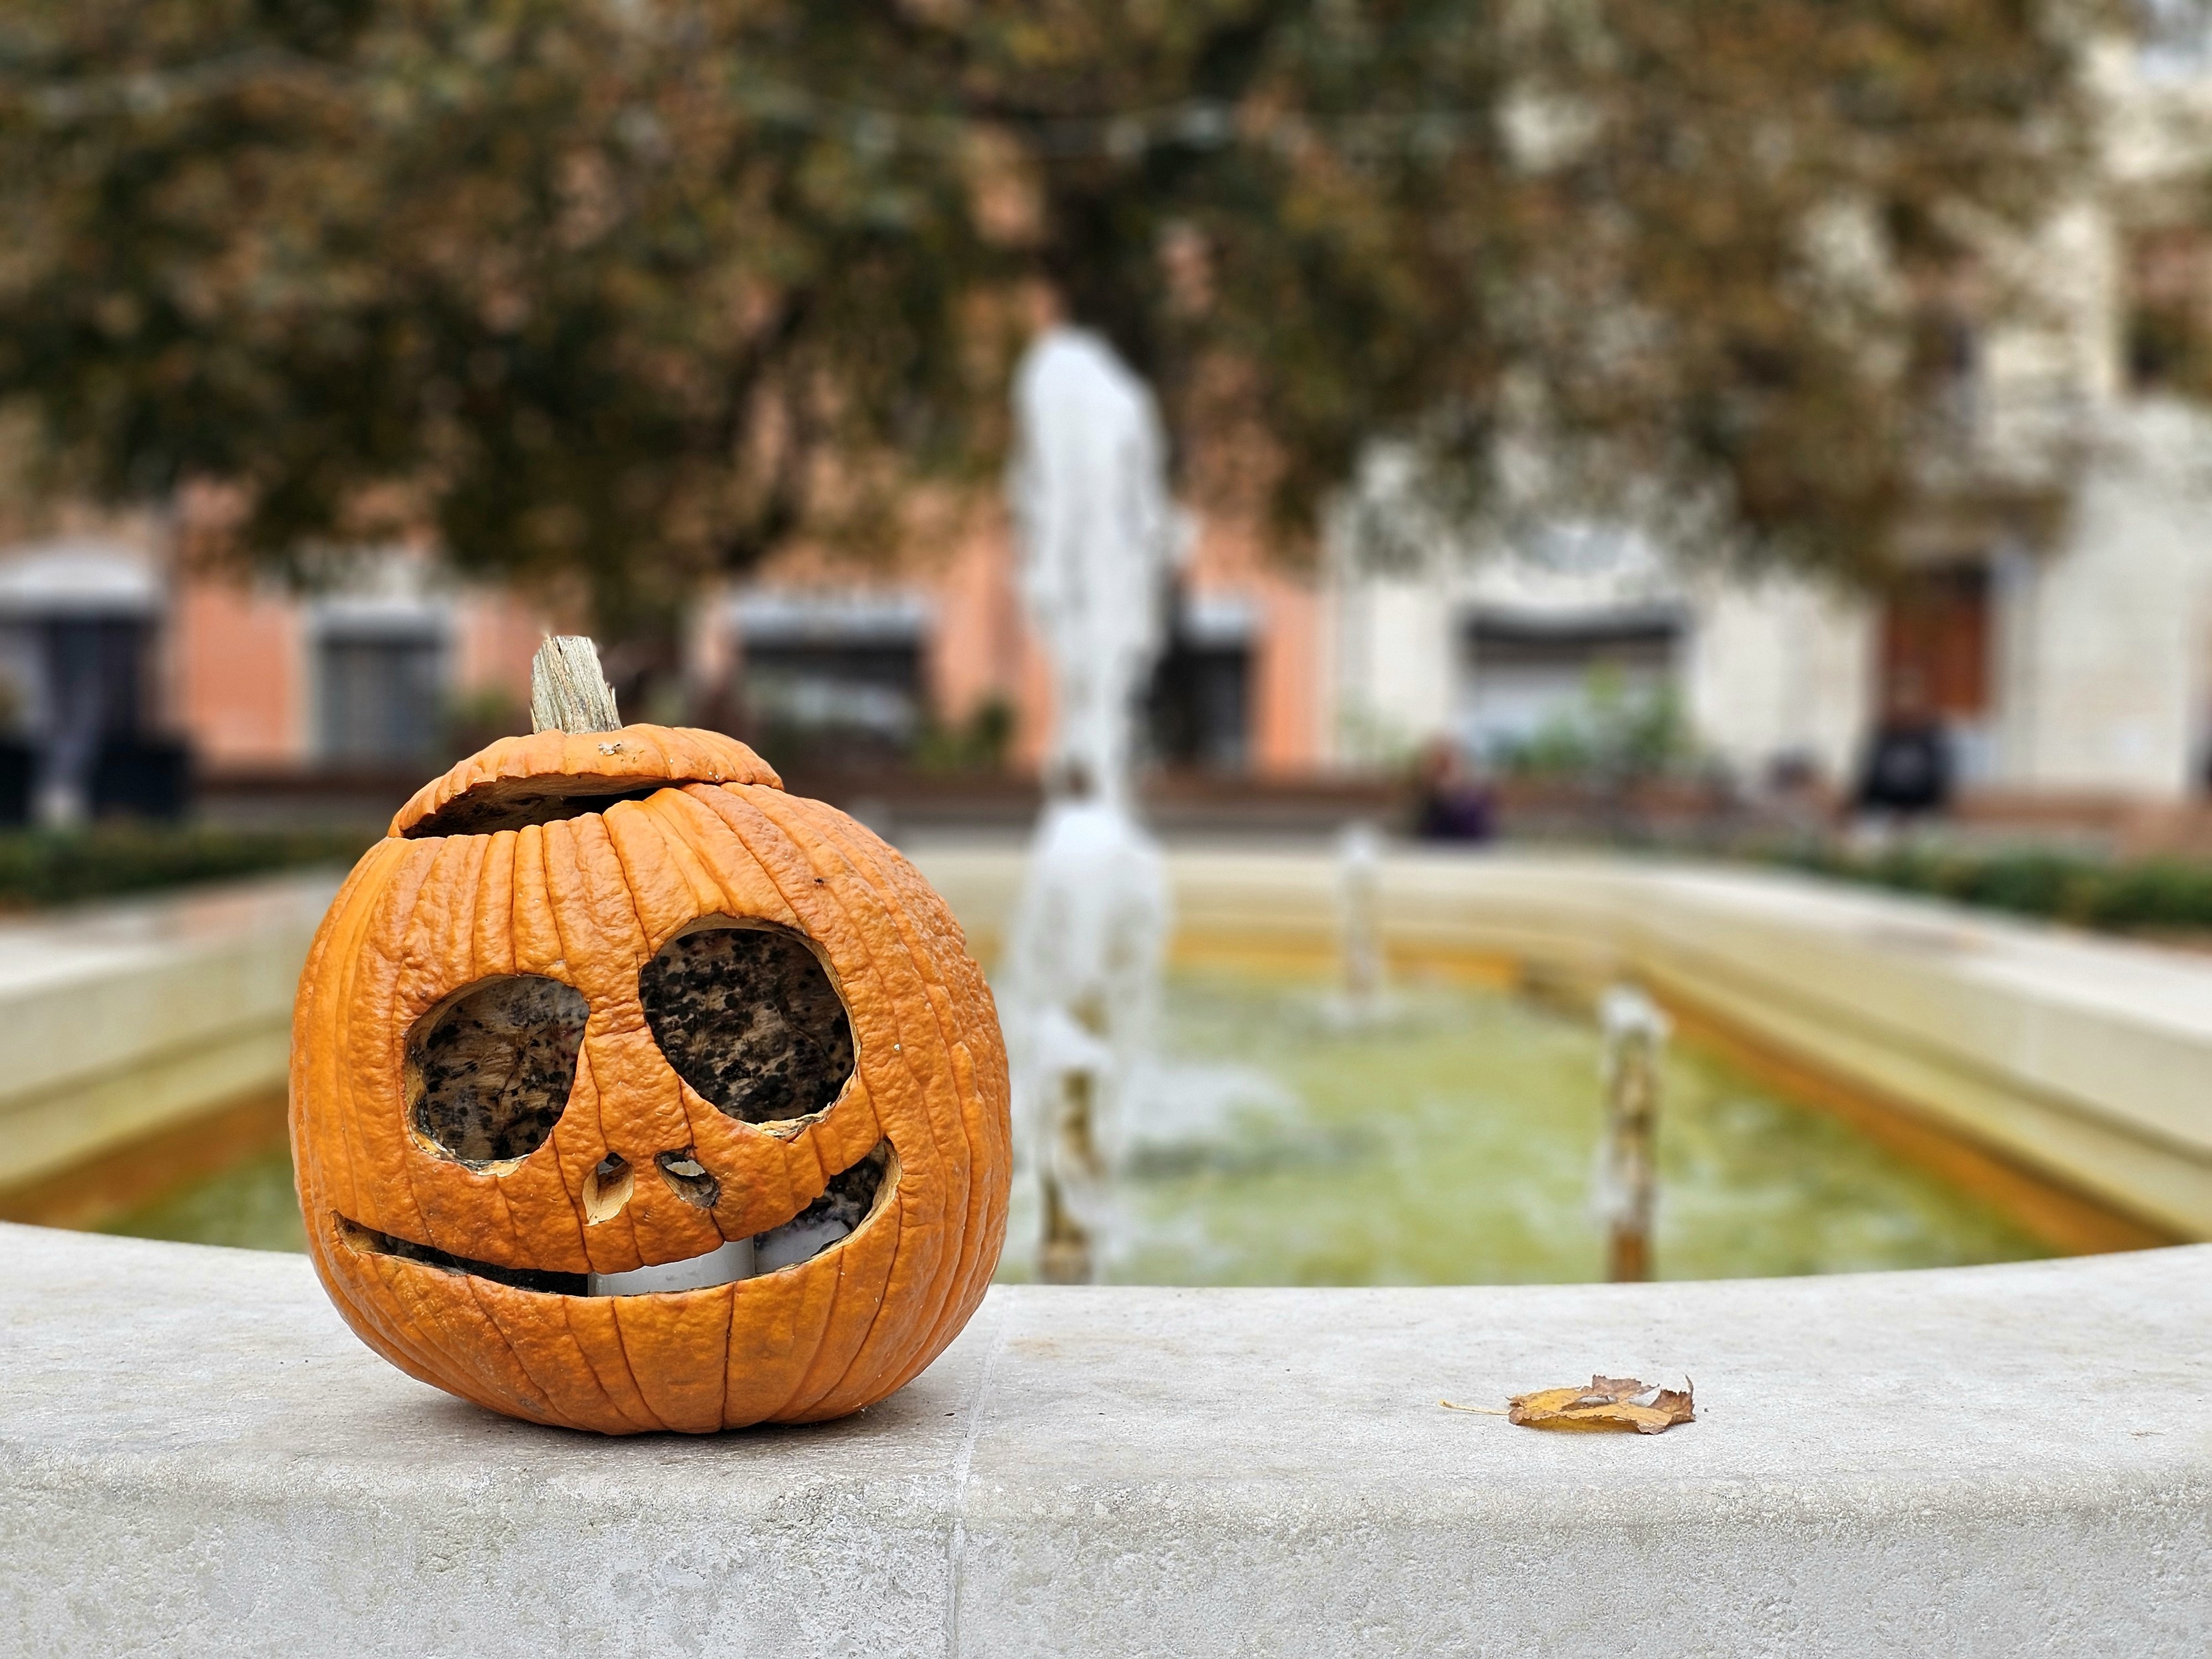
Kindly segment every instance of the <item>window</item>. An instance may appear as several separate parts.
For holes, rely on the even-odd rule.
[[[2203,228],[2183,225],[2139,230],[2128,238],[2125,251],[2124,371],[2130,389],[2139,392],[2212,391],[2212,282],[2211,244]]]
[[[800,759],[817,764],[857,766],[902,759],[911,750],[925,724],[924,651],[929,623],[928,606],[916,593],[857,588],[752,589],[737,600],[733,618],[740,647],[744,723],[750,740],[781,764]]]
[[[921,648],[919,640],[831,640],[750,641],[745,647],[744,680],[748,715],[769,747],[781,753],[797,748],[815,756],[852,759],[904,752],[921,724]]]
[[[1152,754],[1169,767],[1229,773],[1245,770],[1249,758],[1252,608],[1239,595],[1185,593],[1170,608],[1170,630],[1148,690],[1146,714]]]
[[[2185,79],[2212,70],[2212,4],[2206,0],[2135,0],[2139,23],[2138,60],[2143,74],[2156,79]]]
[[[433,760],[441,744],[445,657],[441,639],[428,629],[399,628],[362,629],[336,628],[324,633],[319,646],[320,750],[326,763],[343,767],[413,766]]]
[[[1504,757],[1552,731],[1581,727],[1612,712],[1653,705],[1673,694],[1680,623],[1670,611],[1609,611],[1539,615],[1478,613],[1467,627],[1462,696],[1462,729],[1476,752]]]

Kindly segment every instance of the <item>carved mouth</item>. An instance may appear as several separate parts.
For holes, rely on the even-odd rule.
[[[892,1148],[885,1139],[858,1163],[830,1180],[822,1195],[791,1220],[749,1237],[728,1241],[690,1257],[612,1273],[586,1273],[510,1267],[465,1258],[364,1226],[335,1212],[331,1218],[341,1242],[358,1254],[387,1255],[530,1291],[573,1297],[628,1296],[702,1290],[803,1265],[840,1245],[864,1222],[896,1183],[884,1179],[892,1170]]]

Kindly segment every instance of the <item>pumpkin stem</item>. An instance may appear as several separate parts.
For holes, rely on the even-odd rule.
[[[539,647],[532,661],[531,708],[533,732],[560,731],[574,733],[617,731],[622,725],[612,690],[605,680],[595,643],[588,636],[549,636]]]

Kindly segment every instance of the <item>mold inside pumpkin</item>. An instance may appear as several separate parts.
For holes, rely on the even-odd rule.
[[[900,855],[835,808],[789,795],[749,748],[715,733],[638,726],[501,740],[424,787],[347,880],[313,945],[295,1012],[290,1122],[301,1199],[316,1267],[341,1312],[368,1344],[413,1375],[496,1410],[538,1421],[615,1433],[833,1418],[890,1395],[941,1352],[979,1301],[1003,1243],[1009,1170],[1006,1061],[988,990],[944,904]]]

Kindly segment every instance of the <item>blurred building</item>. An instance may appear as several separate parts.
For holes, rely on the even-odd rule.
[[[183,810],[197,787],[316,777],[362,779],[376,793],[444,756],[477,725],[510,730],[527,701],[528,661],[542,631],[537,618],[505,592],[455,586],[420,554],[395,550],[360,554],[327,588],[311,595],[183,568],[170,526],[148,519],[116,519],[69,534],[0,547],[0,818],[64,823],[112,811],[167,817]],[[11,797],[10,778],[20,769],[25,782]]]
[[[1394,772],[1438,737],[1491,761],[1568,753],[1606,722],[1755,791],[1771,783],[1849,790],[1884,729],[1932,723],[1970,797],[2081,804],[2178,800],[2204,793],[2212,762],[2212,63],[2198,6],[2153,7],[2146,40],[2098,59],[2108,118],[2101,179],[2027,246],[1991,254],[2035,289],[2039,316],[1990,326],[1958,291],[1928,295],[1923,331],[1938,381],[1925,458],[1933,486],[1899,581],[1875,596],[1790,576],[1723,580],[1715,562],[1671,556],[1633,526],[1554,517],[1481,542],[1407,530],[1381,558],[1344,533],[1314,571],[1292,568],[1249,526],[1205,521],[1163,603],[1170,623],[1144,722],[1151,762],[1177,772],[1267,783]],[[74,533],[0,547],[0,818],[171,805],[187,763],[209,784],[414,777],[447,755],[525,724],[529,660],[544,620],[513,595],[456,583],[417,550],[363,552],[310,593],[189,570],[161,522],[100,520]],[[702,601],[690,623],[682,707],[635,710],[740,730],[788,771],[1030,768],[1050,722],[1049,682],[1018,599],[1008,528],[989,503],[957,532],[916,534],[890,556],[864,560],[799,548]],[[1360,488],[1389,493],[1389,456],[1378,453]]]
[[[708,606],[695,635],[694,675],[702,685],[726,687],[732,718],[773,760],[844,768],[919,760],[927,765],[1034,767],[1050,726],[1050,681],[1018,592],[1011,529],[995,512],[961,534],[919,538],[896,558],[879,562],[832,559],[805,549],[781,556]],[[1317,584],[1272,560],[1262,541],[1231,524],[1206,523],[1162,603],[1169,614],[1166,645],[1153,676],[1144,720],[1148,756],[1154,765],[1227,777],[1304,778],[1327,768],[1330,710],[1322,637],[1324,598]]]
[[[1929,507],[1908,532],[1907,570],[1889,591],[1869,597],[1783,576],[1754,582],[1717,580],[1699,561],[1666,558],[1632,527],[1557,521],[1472,546],[1441,537],[1379,561],[1342,539],[1330,589],[1340,757],[1372,765],[1441,732],[1480,755],[1509,759],[1600,719],[1604,700],[1665,698],[1680,714],[1686,744],[1745,782],[1817,776],[1849,788],[1883,732],[1930,721],[1942,731],[1957,785],[1983,800],[2174,800],[2203,793],[2212,757],[2212,247],[2204,181],[2212,161],[2212,57],[2201,6],[2152,7],[2143,41],[2101,52],[2094,66],[2106,112],[2101,180],[2026,247],[1991,250],[1991,264],[2033,289],[2037,317],[1987,327],[1957,294],[1929,295],[1921,323],[1940,372],[1926,448]],[[1367,486],[1388,500],[1389,457]]]

